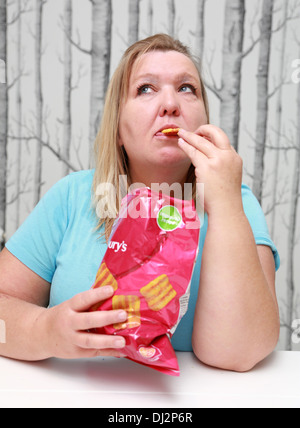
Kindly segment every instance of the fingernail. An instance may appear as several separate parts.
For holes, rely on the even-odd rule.
[[[104,286],[99,288],[103,290],[101,291],[105,293],[105,294],[109,294],[109,295],[113,293],[114,290],[113,287],[109,286]]]
[[[126,311],[120,311],[118,314],[118,320],[120,321],[124,321],[126,320],[128,316]]]
[[[121,348],[125,347],[126,343],[126,342],[124,338],[119,338],[115,340],[115,347],[120,348]]]

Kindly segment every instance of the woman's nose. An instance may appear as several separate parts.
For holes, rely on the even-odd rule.
[[[180,110],[179,101],[176,95],[178,95],[171,89],[169,90],[162,91],[161,96],[161,102],[160,106],[159,115],[162,117],[166,115],[173,116],[177,116],[180,114]]]

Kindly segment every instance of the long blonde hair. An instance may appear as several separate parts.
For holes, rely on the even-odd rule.
[[[190,53],[189,49],[180,42],[165,34],[158,34],[139,41],[135,43],[126,50],[108,86],[100,129],[96,137],[94,146],[95,156],[95,172],[93,181],[94,197],[94,205],[99,218],[98,229],[105,225],[105,235],[108,239],[114,220],[118,213],[119,206],[122,198],[131,184],[131,180],[128,167],[128,159],[124,148],[118,144],[119,135],[118,135],[120,112],[122,103],[127,97],[131,72],[136,60],[146,53],[153,51],[175,51],[186,55],[194,64],[198,70],[201,87],[207,118],[209,118],[209,112],[207,96],[201,75],[200,66]],[[99,185],[105,184],[107,190],[105,200],[105,214],[103,214],[103,187],[102,185],[101,192],[97,191]],[[193,184],[193,197],[195,197],[195,178],[194,169],[191,165],[190,174],[190,180]],[[127,176],[127,183],[120,182],[120,176]]]

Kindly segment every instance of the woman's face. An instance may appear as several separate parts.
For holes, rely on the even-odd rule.
[[[162,168],[176,169],[181,174],[188,171],[191,163],[185,154],[177,145],[178,137],[167,137],[161,131],[166,128],[183,128],[190,131],[194,131],[201,125],[208,123],[201,91],[201,86],[197,70],[192,61],[183,54],[173,51],[162,52],[158,50],[144,54],[134,65],[131,74],[127,98],[121,108],[119,131],[120,138],[119,143],[125,147],[129,160],[129,167],[133,181],[136,177],[141,181],[144,175]]]

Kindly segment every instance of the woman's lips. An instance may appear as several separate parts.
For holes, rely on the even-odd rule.
[[[169,128],[162,130],[162,132],[164,135],[171,136],[177,136],[179,131],[179,128]]]
[[[166,128],[159,131],[156,134],[156,136],[175,137],[178,137],[179,128]]]

